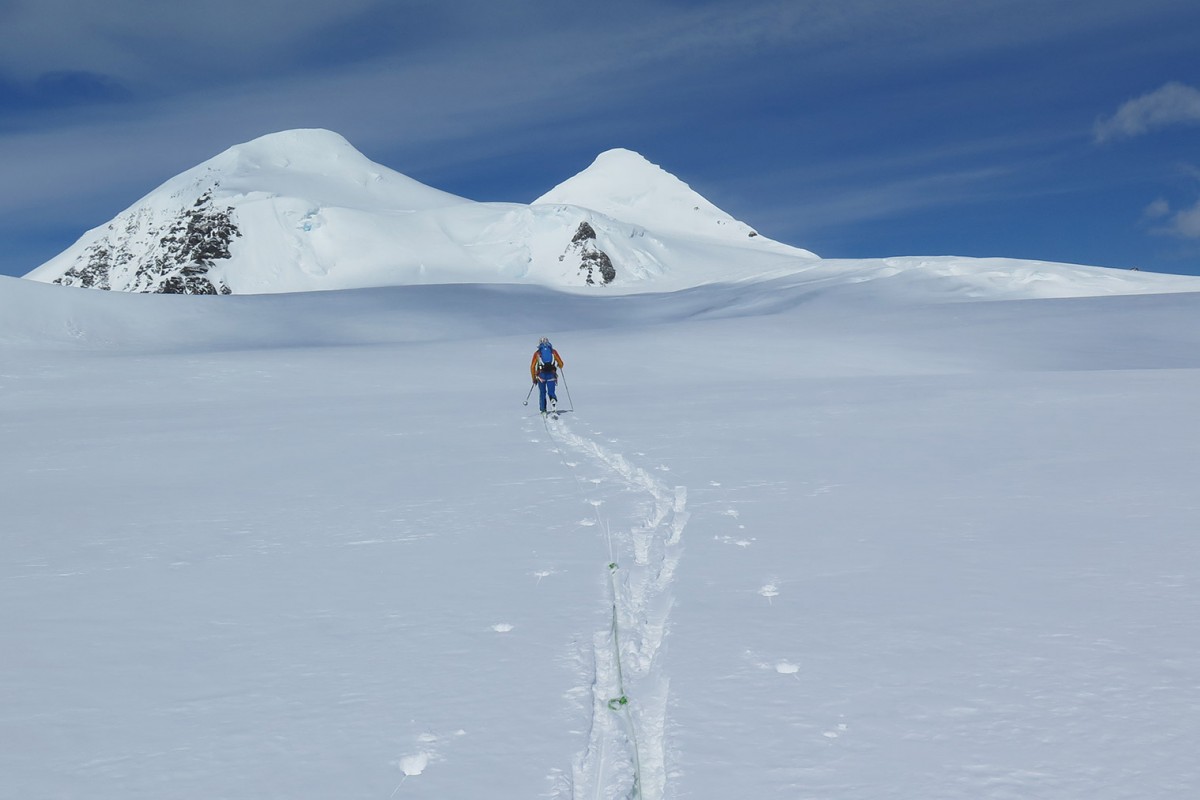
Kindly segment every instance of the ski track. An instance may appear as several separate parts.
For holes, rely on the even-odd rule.
[[[575,765],[570,798],[605,800],[624,797],[657,800],[665,798],[667,773],[665,728],[669,681],[661,656],[673,599],[672,583],[682,552],[682,535],[688,519],[686,486],[669,487],[621,454],[571,430],[562,420],[546,419],[552,440],[601,464],[610,479],[647,497],[625,529],[600,517],[600,501],[587,499],[596,511],[596,522],[608,535],[614,625],[593,635],[592,717],[587,746]],[[618,702],[626,696],[628,704]]]

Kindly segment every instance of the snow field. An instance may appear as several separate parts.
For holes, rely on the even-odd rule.
[[[1196,499],[1200,342],[1195,295],[939,303],[898,275],[854,286],[736,285],[659,296],[587,299],[527,288],[433,287],[304,296],[218,299],[111,296],[0,280],[0,423],[5,559],[0,565],[0,773],[13,797],[162,798],[625,797],[639,774],[644,797],[984,798],[1186,797],[1200,786],[1192,750],[1200,737]],[[576,411],[548,424],[524,406],[529,355],[543,333],[562,351]],[[622,682],[629,703],[610,710]]]
[[[1192,670],[1197,584],[1173,563],[1192,548],[1190,484],[1198,476],[1185,453],[1196,426],[1186,407],[1198,376],[1187,374],[1044,373],[879,380],[771,382],[775,404],[729,417],[730,397],[709,395],[689,403],[690,423],[670,445],[675,477],[691,486],[688,567],[678,577],[671,641],[672,691],[671,729],[678,752],[675,792],[733,797],[750,786],[776,796],[855,797],[986,797],[1168,794],[1197,785],[1198,776],[1184,752],[1197,731],[1178,703],[1192,709],[1197,699],[1194,683],[1178,679]],[[743,765],[761,757],[763,747],[775,750],[770,777],[747,778]],[[644,428],[671,423],[648,413]]]

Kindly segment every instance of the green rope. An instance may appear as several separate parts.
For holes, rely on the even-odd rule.
[[[634,780],[631,798],[641,798],[641,782],[640,748],[637,738],[635,724],[630,714],[629,699],[625,690],[621,654],[617,601],[616,572],[619,567],[615,561],[608,564],[610,580],[610,587],[612,595],[612,632],[615,662],[617,671],[617,687],[620,695],[609,700],[607,704],[609,709],[615,712],[624,711],[629,735],[633,747],[634,765]]]
[[[633,783],[630,798],[638,800],[642,797],[642,780],[639,745],[636,732],[636,726],[631,715],[630,702],[625,689],[621,656],[619,615],[617,601],[616,572],[619,568],[617,561],[610,561],[608,565],[612,603],[612,635],[619,696],[608,700],[607,705],[609,709],[616,713],[624,712],[626,726],[633,749],[634,770]],[[581,494],[587,495],[577,472],[568,467],[560,445],[559,454],[564,467],[571,471]],[[547,433],[551,439],[557,439],[547,417],[543,414],[543,420]],[[605,524],[605,530],[608,541],[610,559],[613,558],[611,533]],[[601,521],[597,510],[597,522]]]

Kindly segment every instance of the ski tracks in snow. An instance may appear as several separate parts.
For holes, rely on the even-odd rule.
[[[605,800],[627,797],[660,800],[665,796],[667,775],[666,726],[669,681],[661,656],[673,599],[672,583],[682,552],[682,535],[688,519],[686,486],[669,487],[646,470],[591,439],[576,433],[561,420],[547,420],[547,428],[558,445],[583,454],[600,465],[610,480],[643,496],[633,517],[623,522],[603,519],[600,501],[585,497],[596,511],[596,523],[608,534],[608,571],[613,624],[593,636],[592,717],[587,746],[576,762],[570,798]]]

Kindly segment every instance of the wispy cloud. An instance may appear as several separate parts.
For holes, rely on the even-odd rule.
[[[752,222],[769,234],[773,230],[791,231],[821,229],[879,220],[924,209],[986,201],[1002,190],[997,186],[1011,176],[1008,167],[992,166],[958,171],[932,173],[880,182],[867,186],[845,187],[788,204],[779,201],[756,212]]]
[[[1200,200],[1193,200],[1196,186],[1200,185],[1200,169],[1192,164],[1179,165],[1178,172],[1186,179],[1193,182],[1191,197],[1182,204],[1173,202],[1163,197],[1154,200],[1143,211],[1142,220],[1151,234],[1186,240],[1200,240]]]
[[[1111,117],[1098,120],[1094,127],[1095,140],[1099,143],[1115,140],[1132,138],[1162,128],[1180,124],[1200,124],[1200,90],[1178,82],[1171,82],[1152,92],[1124,103]]]
[[[1200,240],[1200,200],[1191,206],[1176,210],[1165,200],[1159,198],[1144,211],[1144,219],[1161,222],[1150,229],[1153,234],[1181,239]]]
[[[257,0],[250,4],[235,0],[216,0],[166,5],[134,0],[110,0],[97,4],[63,0],[0,3],[0,70],[15,80],[35,81],[40,75],[65,70],[108,75],[143,86],[210,81],[225,74],[244,74],[283,58],[306,40],[369,7],[379,5],[378,0],[342,0],[334,4],[303,0]]]
[[[1200,201],[1191,207],[1180,211],[1174,214],[1170,221],[1170,231],[1177,236],[1190,239],[1200,239]]]
[[[1143,219],[1148,220],[1159,220],[1169,216],[1171,212],[1170,202],[1163,198],[1158,198],[1147,206],[1143,212]]]

